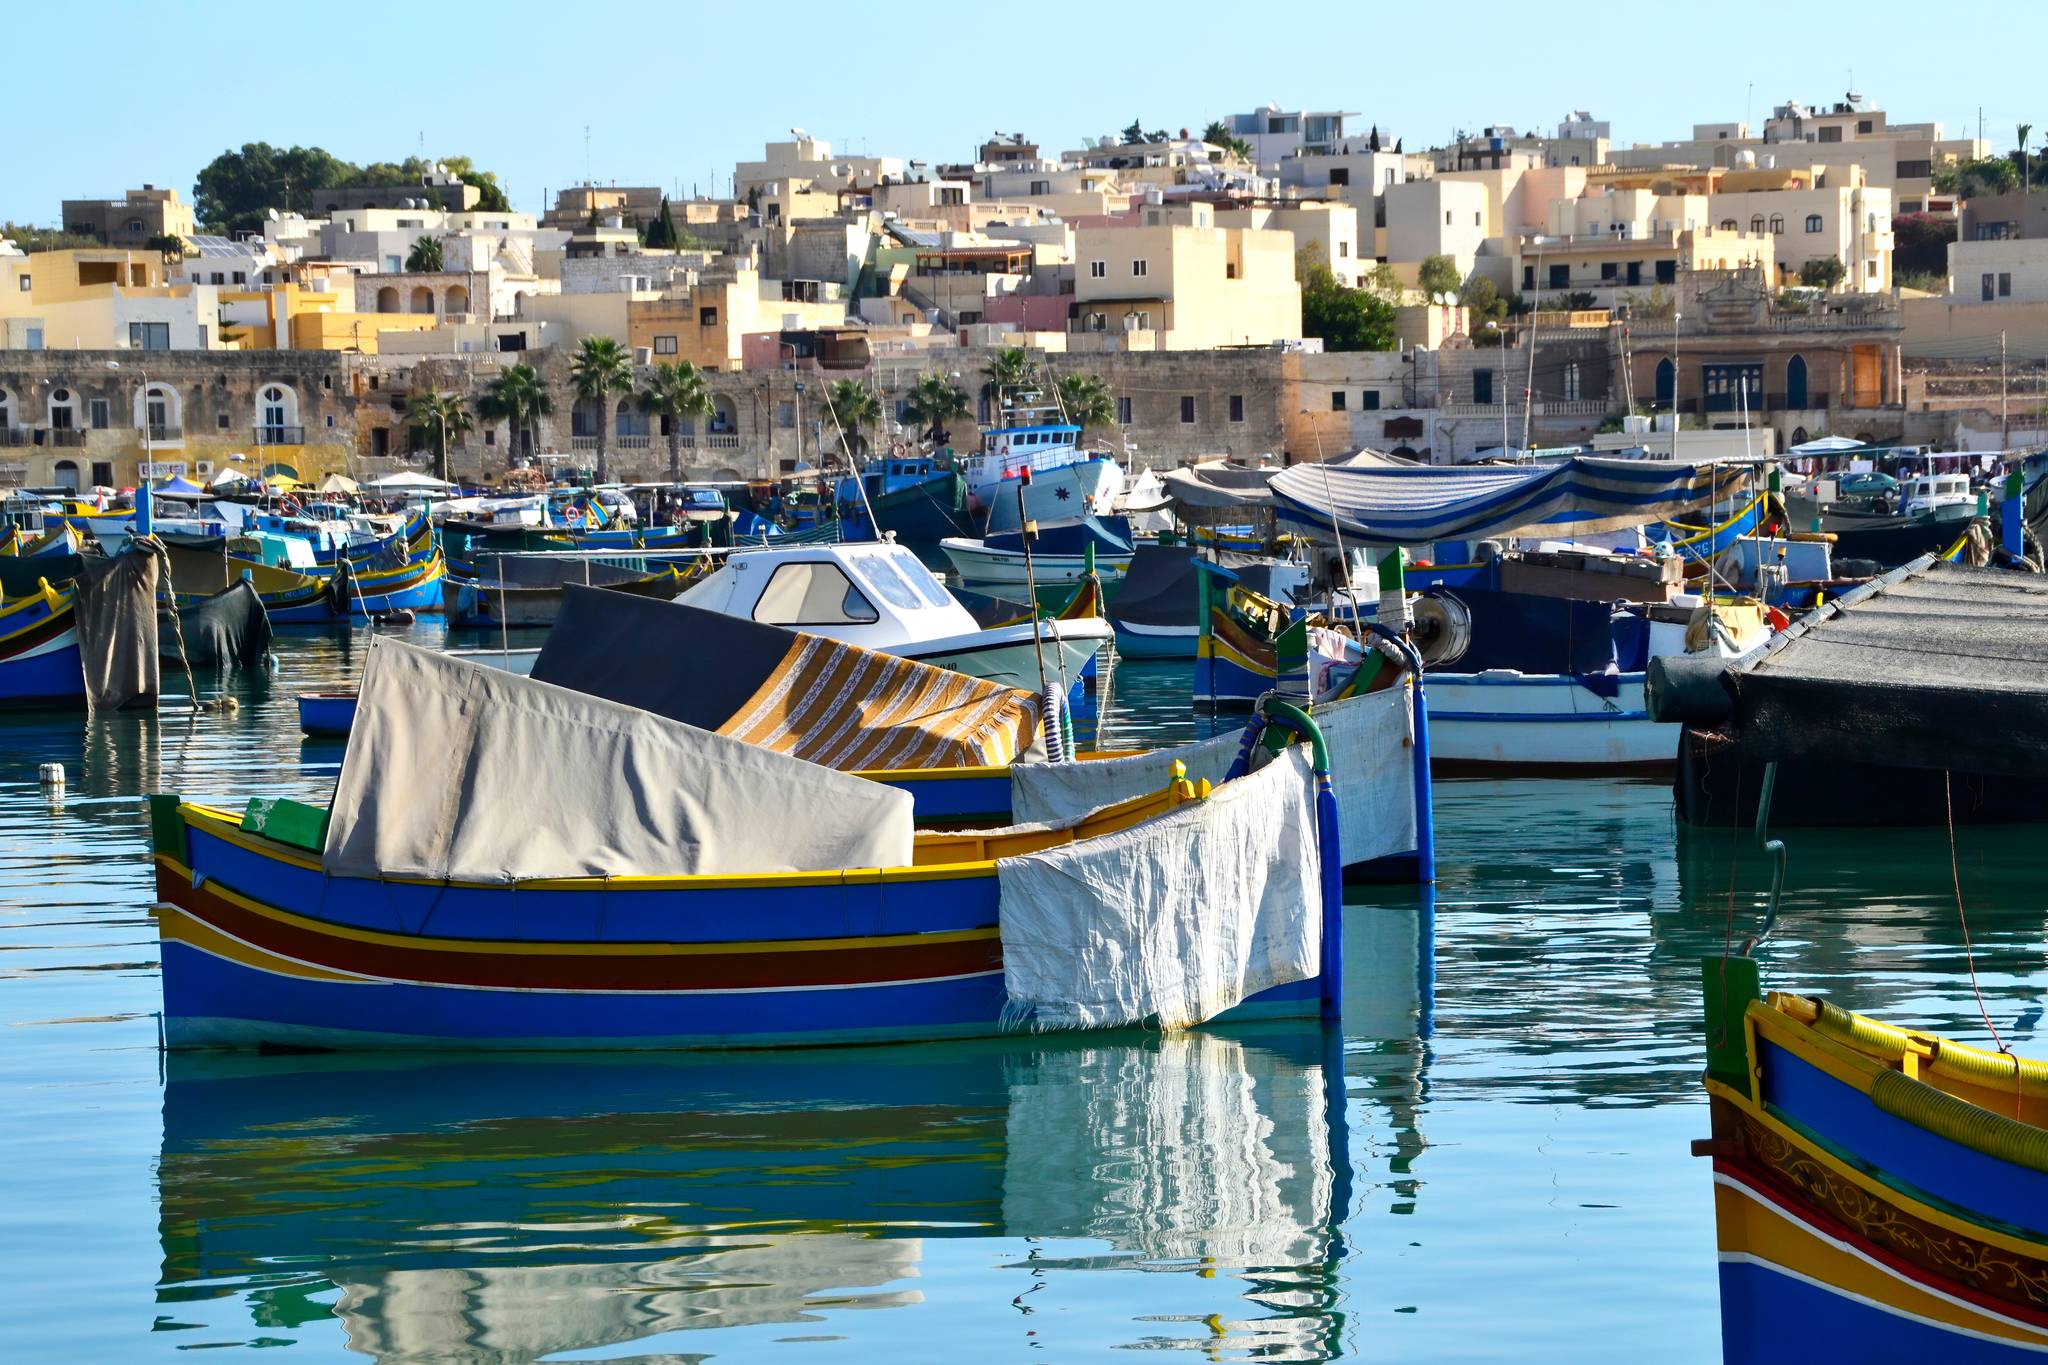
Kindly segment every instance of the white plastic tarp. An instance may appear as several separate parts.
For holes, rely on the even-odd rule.
[[[1327,742],[1338,809],[1342,858],[1349,867],[1416,848],[1416,828],[1410,688],[1400,687],[1315,707],[1312,713]],[[1012,818],[1019,822],[1058,823],[1166,786],[1176,759],[1186,765],[1188,780],[1220,783],[1238,753],[1241,735],[1233,729],[1206,741],[1113,759],[1012,765],[1010,772]]]
[[[333,875],[371,877],[383,875],[488,882],[550,877],[762,873],[902,866],[911,862],[913,827],[910,795],[622,705],[382,638],[371,647],[330,821],[322,864]]]
[[[1123,831],[999,862],[999,918],[1008,1000],[1005,1021],[1030,1029],[1104,1028],[1149,1023],[1168,1029],[1200,1024],[1264,989],[1314,977],[1320,969],[1321,897],[1312,770],[1307,755],[1295,745],[1260,771],[1217,788],[1210,796]]]
[[[1062,762],[1013,763],[1010,768],[1011,817],[1015,822],[1058,824],[1139,795],[1162,791],[1171,780],[1174,762],[1183,763],[1188,781],[1220,784],[1240,749],[1241,732],[1233,728],[1208,740],[1178,747],[1157,749],[1115,758]]]

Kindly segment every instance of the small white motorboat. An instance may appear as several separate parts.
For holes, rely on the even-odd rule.
[[[1030,621],[984,629],[908,548],[885,541],[769,547],[732,553],[726,563],[675,599],[680,604],[818,635],[1034,692],[1040,689],[1042,652],[1044,681],[1072,687],[1114,630],[1100,617],[1041,620],[1035,629]]]

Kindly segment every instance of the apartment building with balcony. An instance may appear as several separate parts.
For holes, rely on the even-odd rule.
[[[1870,186],[1859,166],[1833,171],[1817,166],[1731,171],[1719,176],[1709,199],[1709,217],[1719,230],[1770,234],[1775,242],[1775,263],[1779,285],[1797,284],[1802,267],[1809,261],[1831,258],[1841,261],[1847,272],[1840,288],[1851,292],[1882,293],[1892,290],[1893,191]]]
[[[1219,226],[1214,208],[1203,203],[1142,208],[1137,224],[1078,228],[1075,237],[1075,312],[1070,343],[1085,348],[1080,336],[1102,338],[1098,345],[1133,350],[1184,350],[1267,344],[1301,337],[1301,291],[1295,276],[1295,239],[1290,231]]]
[[[1512,287],[1528,299],[1568,293],[1592,293],[1600,307],[1612,307],[1629,297],[1674,289],[1682,272],[1773,265],[1773,241],[1769,233],[1717,229],[1708,222],[1709,200],[1703,195],[1660,195],[1644,189],[1611,190],[1551,203],[1545,231],[1516,234],[1510,255]]]
[[[196,235],[197,227],[192,206],[182,201],[176,190],[148,185],[126,191],[120,200],[64,200],[61,206],[61,222],[68,232],[91,236],[108,246],[142,248],[155,238],[174,237],[188,242]]]
[[[1250,112],[1229,115],[1220,120],[1228,132],[1251,146],[1253,163],[1268,174],[1276,173],[1282,161],[1290,157],[1324,155],[1337,151],[1347,138],[1347,121],[1361,116],[1356,112],[1334,111],[1284,110],[1271,103]]]
[[[156,252],[107,248],[62,250],[0,257],[0,350],[76,349],[204,350],[220,346],[217,291],[210,285],[165,283],[163,260]]]

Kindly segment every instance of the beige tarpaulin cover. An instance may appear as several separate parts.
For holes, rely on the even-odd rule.
[[[382,638],[370,650],[322,857],[334,876],[392,875],[488,882],[548,877],[758,873],[908,865],[912,854],[912,798],[907,794],[615,703]]]

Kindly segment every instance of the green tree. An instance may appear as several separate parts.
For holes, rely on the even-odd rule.
[[[612,425],[611,396],[632,391],[633,371],[629,356],[619,341],[609,336],[586,336],[580,343],[570,367],[571,381],[579,398],[594,404],[597,414],[597,482],[609,482],[609,437]]]
[[[682,469],[680,442],[682,421],[687,418],[703,418],[713,415],[715,406],[703,373],[694,363],[686,360],[673,363],[656,363],[636,400],[641,411],[665,419],[668,428],[669,482],[681,483]]]
[[[1253,153],[1250,143],[1232,133],[1219,119],[1207,125],[1201,136],[1202,141],[1246,160],[1251,160]]]
[[[1468,310],[1468,333],[1475,345],[1498,345],[1503,335],[1500,326],[1509,314],[1507,301],[1501,298],[1495,285],[1485,276],[1476,275],[1466,282],[1460,293],[1460,302]]]
[[[466,435],[475,426],[471,417],[457,394],[435,390],[416,393],[410,397],[406,406],[406,416],[412,432],[414,446],[429,442],[435,453],[435,476],[445,482],[448,478],[448,445],[450,440]]]
[[[429,234],[416,239],[406,259],[405,268],[408,273],[441,273],[444,269],[444,250],[442,240]]]
[[[194,208],[197,218],[213,232],[231,235],[261,229],[268,208],[310,205],[309,191],[341,184],[356,169],[317,147],[278,148],[256,141],[222,153],[199,172],[194,184]]]
[[[884,415],[880,398],[862,383],[852,379],[840,379],[832,384],[826,395],[827,412],[841,438],[842,448],[852,470],[865,446],[863,430],[878,424]]]
[[[1396,272],[1390,263],[1382,261],[1376,263],[1364,276],[1362,286],[1389,302],[1397,303],[1405,292]]]
[[[1301,280],[1303,336],[1322,340],[1326,352],[1390,350],[1395,346],[1395,307],[1372,291],[1343,286],[1315,246],[1297,253],[1297,272]]]
[[[105,246],[100,240],[89,233],[74,233],[62,228],[46,228],[11,223],[0,224],[0,238],[14,242],[19,249],[27,253],[72,249],[89,249]]]
[[[475,170],[472,158],[465,156],[450,156],[442,158],[443,165],[465,183],[479,189],[479,195],[475,210],[485,212],[508,212],[512,209],[509,199],[500,185],[495,173]]]
[[[1931,181],[1936,192],[1957,195],[1965,199],[2009,192],[2020,187],[2020,171],[2009,157],[1993,157],[1952,162],[1934,175]]]
[[[188,249],[185,241],[175,234],[160,234],[148,238],[144,244],[145,248],[157,252],[166,266],[184,257]]]
[[[934,444],[945,444],[949,438],[948,423],[969,417],[971,406],[968,396],[945,376],[931,371],[918,379],[905,400],[906,414]]]
[[[1845,279],[1847,272],[1846,266],[1839,258],[1831,256],[1807,260],[1800,268],[1799,277],[1802,286],[1824,290],[1832,290]]]
[[[677,249],[680,245],[668,198],[663,195],[656,220],[649,225],[643,237],[643,245],[652,249]]]
[[[1060,401],[1067,420],[1084,430],[1110,428],[1116,426],[1116,410],[1114,400],[1105,382],[1097,375],[1077,373],[1062,377],[1057,384]]]
[[[1895,276],[1947,276],[1947,247],[1957,239],[1957,224],[1953,217],[1936,217],[1922,213],[1896,216],[1893,220]]]
[[[513,450],[530,458],[533,453],[533,434],[540,418],[553,413],[552,397],[535,366],[520,361],[505,369],[488,382],[475,403],[479,415],[490,421],[505,421],[509,425]]]
[[[1457,294],[1464,280],[1454,259],[1450,255],[1434,254],[1424,258],[1419,267],[1418,280],[1421,289],[1433,299],[1438,295],[1446,293]]]
[[[982,396],[990,400],[999,416],[1004,398],[1013,391],[1032,387],[1036,381],[1037,365],[1023,348],[1011,347],[1001,351],[983,367]]]

